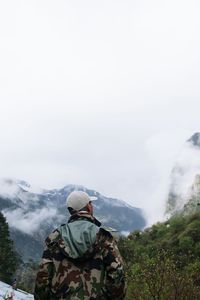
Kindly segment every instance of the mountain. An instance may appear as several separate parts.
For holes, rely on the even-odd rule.
[[[198,132],[194,134],[190,137],[192,138],[189,138],[187,142],[188,142],[194,146],[200,148],[200,133]]]
[[[166,212],[168,216],[172,216],[178,214],[183,214],[185,215],[194,213],[200,209],[200,133],[197,132],[190,137],[185,143],[177,161],[171,173],[169,193],[166,208]]]
[[[46,190],[31,186],[30,184],[24,181],[7,179],[2,181],[0,184],[0,207],[8,222],[10,227],[11,237],[13,238],[16,248],[21,255],[23,260],[34,259],[40,259],[42,251],[44,239],[51,231],[61,224],[66,223],[69,216],[66,206],[66,199],[70,192],[77,190],[81,190],[87,192],[90,196],[94,196],[98,198],[98,200],[94,202],[94,215],[101,221],[103,225],[112,227],[123,233],[129,232],[135,229],[142,229],[145,225],[145,220],[143,215],[141,209],[133,207],[121,200],[106,197],[95,191],[82,186],[72,185],[67,185],[60,189]]]

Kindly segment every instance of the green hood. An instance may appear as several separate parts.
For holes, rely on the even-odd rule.
[[[59,228],[59,231],[61,236],[61,240],[60,247],[62,248],[62,252],[69,257],[75,259],[81,259],[86,258],[94,252],[94,248],[95,242],[97,238],[97,235],[100,229],[98,226],[91,222],[86,220],[77,220],[70,223],[63,225]]]

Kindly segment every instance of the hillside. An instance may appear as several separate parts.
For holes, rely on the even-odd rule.
[[[142,231],[136,231],[132,233],[126,238],[120,239],[120,249],[125,261],[128,283],[128,287],[127,300],[137,299],[148,300],[158,299],[167,300],[171,299],[186,300],[200,300],[200,212],[192,215],[174,217],[163,223],[156,224]]]
[[[0,279],[8,282],[9,281],[11,280],[12,276],[20,262],[19,258],[13,246],[13,243],[10,237],[10,235],[8,225],[5,218],[1,212],[0,213]]]

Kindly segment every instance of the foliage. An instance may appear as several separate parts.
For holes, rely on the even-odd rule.
[[[1,212],[0,213],[0,280],[10,283],[13,279],[13,276],[19,263],[20,263],[20,259],[15,250],[13,246],[13,242],[10,238],[8,225],[5,218]]]
[[[38,263],[35,262],[31,260],[30,260],[26,263],[21,264],[17,271],[16,276],[19,288],[26,291],[30,293],[33,293],[34,291],[35,281],[36,275],[38,268]]]
[[[200,264],[199,260],[200,256],[200,213],[185,217],[181,216],[177,216],[163,223],[158,223],[143,231],[136,231],[132,233],[126,238],[121,238],[119,244],[120,251],[124,259],[127,274],[128,288],[126,299],[129,300],[135,299],[136,300],[166,300],[170,299],[179,300],[200,299]]]

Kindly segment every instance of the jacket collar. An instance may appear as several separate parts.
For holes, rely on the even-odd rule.
[[[72,215],[69,219],[68,222],[69,223],[79,220],[83,220],[83,219],[93,223],[99,227],[101,226],[101,222],[96,219],[96,218],[85,211],[81,211],[77,213]]]

